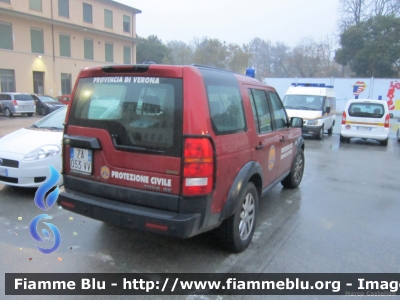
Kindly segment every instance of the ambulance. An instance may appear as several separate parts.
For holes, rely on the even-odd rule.
[[[293,117],[299,117],[303,118],[302,134],[310,134],[321,140],[323,137],[325,130],[330,136],[332,134],[335,123],[336,113],[336,101],[334,87],[323,84],[307,83],[292,83],[285,95],[283,101],[285,108],[290,118]]]

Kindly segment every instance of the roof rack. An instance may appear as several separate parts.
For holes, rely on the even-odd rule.
[[[334,86],[332,85],[325,85],[325,83],[292,83],[292,86],[296,86],[311,87],[319,87],[330,88],[334,88]]]

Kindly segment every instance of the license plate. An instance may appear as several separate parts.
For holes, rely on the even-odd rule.
[[[358,130],[363,131],[370,131],[371,129],[371,127],[360,127],[359,125]]]
[[[87,174],[91,174],[92,172],[92,150],[87,149],[75,148],[72,147],[70,150],[70,166],[71,170],[72,170]]]

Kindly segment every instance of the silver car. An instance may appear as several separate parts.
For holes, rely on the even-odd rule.
[[[31,117],[35,112],[35,102],[31,95],[26,93],[4,92],[0,94],[0,109],[2,113],[9,117],[13,116],[13,114],[26,114]]]

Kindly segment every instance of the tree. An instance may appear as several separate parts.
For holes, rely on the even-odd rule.
[[[349,28],[349,27],[357,25],[365,19],[368,14],[367,12],[369,4],[368,0],[340,0],[341,5],[341,9],[340,14],[342,16],[339,22],[339,27],[342,32]]]
[[[226,66],[226,59],[228,55],[227,47],[220,40],[216,39],[203,38],[201,41],[197,40],[194,41],[195,47],[193,58],[194,63],[224,69]]]
[[[147,60],[152,61],[156,63],[163,63],[165,64],[170,63],[171,59],[170,58],[170,52],[169,50],[156,35],[151,35],[147,38],[140,38],[140,42],[137,45],[137,50],[136,54],[138,63],[142,63]]]
[[[251,56],[251,54],[249,53],[243,48],[236,44],[229,44],[228,47],[228,51],[229,55],[227,59],[227,64],[228,70],[239,73],[244,74],[246,69],[248,68],[249,60]]]
[[[193,50],[190,46],[185,43],[181,41],[169,41],[167,45],[171,54],[171,63],[180,65],[191,64],[193,60]]]
[[[348,29],[341,34],[340,39],[341,48],[336,51],[335,61],[344,66],[348,64],[357,76],[393,77],[399,76],[397,63],[400,58],[400,19],[392,16],[381,16],[379,15]]]
[[[276,44],[272,46],[271,50],[272,76],[277,77],[286,77],[289,75],[288,72],[288,66],[289,52],[290,48],[285,44],[281,42],[276,42]]]
[[[289,58],[290,66],[296,71],[296,76],[305,77],[315,77],[321,59],[320,54],[320,48],[318,44],[314,40],[310,38],[303,38],[292,51],[291,57]]]
[[[256,78],[261,80],[263,78],[267,77],[271,77],[272,74],[271,69],[272,66],[271,61],[271,48],[272,46],[270,41],[266,41],[259,38],[255,38],[251,40],[248,46],[248,52],[252,54],[250,61],[250,67],[253,67],[256,71]]]
[[[400,15],[400,0],[376,0],[372,2],[372,16],[376,15],[377,16],[388,16],[399,17]]]
[[[338,22],[340,31],[343,32],[350,27],[358,25],[362,22],[366,21],[372,17],[379,16],[385,16],[400,17],[400,0],[340,0],[341,5],[340,12],[341,17]]]

